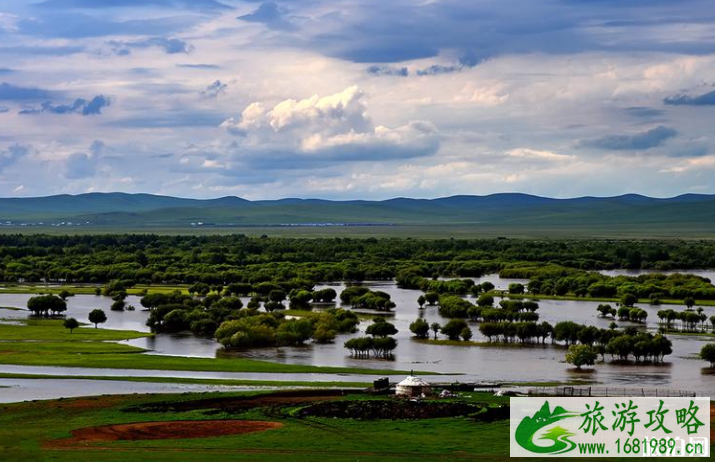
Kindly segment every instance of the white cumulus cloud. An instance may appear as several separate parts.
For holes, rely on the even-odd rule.
[[[243,144],[255,147],[261,147],[269,151],[279,151],[284,153],[288,150],[301,155],[311,156],[336,157],[355,160],[379,158],[384,159],[418,157],[436,152],[439,146],[439,131],[430,121],[411,121],[394,128],[374,124],[367,112],[366,95],[354,85],[339,93],[321,97],[316,95],[301,100],[289,99],[279,102],[271,108],[260,102],[255,102],[246,107],[239,118],[229,118],[220,125],[231,133],[244,137]]]

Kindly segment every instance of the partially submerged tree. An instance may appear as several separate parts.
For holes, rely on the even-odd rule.
[[[430,329],[430,326],[428,322],[422,318],[418,318],[418,319],[412,322],[409,327],[410,331],[418,338],[422,338],[423,339],[428,337]]]
[[[700,353],[700,358],[710,363],[710,368],[715,367],[715,344],[711,343],[712,344],[707,344],[702,347]]]
[[[579,345],[571,345],[566,355],[566,362],[575,366],[579,370],[581,370],[582,366],[590,366],[594,365],[597,358],[597,353],[588,345],[581,344]]]
[[[52,314],[57,314],[67,310],[67,303],[61,298],[54,295],[42,295],[33,297],[28,300],[27,305],[28,309],[36,316]]]

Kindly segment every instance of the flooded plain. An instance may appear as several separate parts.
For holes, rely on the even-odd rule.
[[[152,350],[148,354],[206,357],[243,357],[295,364],[357,367],[402,370],[425,370],[446,374],[462,374],[460,381],[513,382],[555,382],[576,381],[616,387],[678,389],[695,391],[704,395],[715,394],[715,378],[696,355],[704,343],[715,339],[705,335],[668,335],[673,343],[673,354],[666,357],[664,364],[652,365],[598,363],[591,372],[577,372],[564,361],[565,347],[551,344],[527,346],[449,346],[429,344],[413,339],[408,325],[421,315],[429,322],[445,323],[449,320],[440,316],[436,305],[420,309],[416,301],[421,291],[398,288],[392,280],[363,283],[371,288],[389,293],[398,307],[388,317],[399,330],[395,360],[352,359],[342,343],[353,336],[362,336],[369,321],[360,323],[360,333],[338,336],[334,344],[309,344],[303,347],[264,348],[247,351],[226,351],[214,340],[187,334],[159,334],[153,337],[131,340],[124,343]],[[113,312],[109,310],[112,300],[101,296],[79,295],[69,298],[67,315],[84,322],[92,309],[103,308],[109,319],[102,327],[112,329],[127,329],[148,332],[145,322],[149,312],[142,310],[138,297],[129,297],[127,302],[137,307],[136,311]],[[606,328],[612,320],[597,317],[597,302],[573,300],[540,300],[539,319],[553,324],[565,320]],[[658,328],[657,310],[670,308],[682,310],[683,306],[653,305],[638,305],[649,313],[646,329],[654,331]],[[0,306],[24,307],[30,295],[0,294]],[[487,275],[479,280],[493,282],[498,289],[506,288],[509,283],[526,281],[500,278],[496,275]],[[28,317],[28,311],[0,310],[0,318],[7,319]],[[261,375],[262,380],[293,380],[280,374]],[[104,370],[102,375],[133,375],[131,371]],[[316,286],[316,289],[332,287],[339,293],[345,287],[342,283]],[[471,324],[475,341],[487,341],[478,333],[478,324]],[[168,376],[161,371],[145,371],[147,376]],[[707,316],[715,315],[715,307],[703,307]],[[189,377],[204,377],[207,373],[187,373]],[[308,375],[298,380],[321,380]],[[81,375],[99,375],[95,372],[85,371]],[[0,366],[0,372],[9,372],[8,367]],[[622,327],[631,323],[618,321]]]

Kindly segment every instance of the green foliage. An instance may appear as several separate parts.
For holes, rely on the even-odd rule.
[[[297,289],[293,289],[289,295],[289,305],[290,309],[303,310],[308,310],[312,308],[310,302],[313,297],[313,293],[309,291],[305,290]]]
[[[702,347],[700,353],[700,358],[710,363],[710,367],[715,367],[715,344],[707,344]]]
[[[46,316],[50,314],[55,315],[63,312],[67,310],[67,303],[61,298],[54,295],[42,295],[38,296],[32,297],[27,301],[27,308],[36,316],[42,315]]]
[[[593,326],[585,326],[569,321],[558,322],[554,327],[553,338],[557,341],[562,341],[569,345],[579,344],[586,345],[624,361],[629,359],[632,354],[637,363],[662,362],[666,355],[672,354],[672,342],[661,334],[653,334],[646,332],[640,332],[634,328],[628,328],[622,331],[616,330],[614,325],[609,329],[599,329]]]
[[[104,311],[100,309],[94,309],[89,313],[88,318],[91,323],[95,324],[95,328],[97,328],[99,323],[103,323],[107,321],[107,317]]]
[[[72,333],[74,329],[78,328],[80,325],[78,321],[74,318],[67,318],[63,323],[63,327],[70,330],[70,333]]]
[[[584,366],[590,366],[594,365],[597,358],[597,355],[590,346],[581,344],[582,345],[572,345],[570,346],[565,358],[566,362],[573,365],[580,370]]]
[[[374,337],[387,337],[396,334],[398,331],[393,324],[388,322],[382,317],[378,317],[373,320],[373,324],[367,327],[366,333]]]
[[[638,299],[634,294],[630,293],[627,293],[622,296],[620,301],[623,306],[626,307],[632,308],[633,307],[635,303],[637,303]]]
[[[459,340],[460,336],[464,329],[469,329],[469,328],[465,320],[459,319],[451,319],[448,323],[444,325],[441,329],[442,334],[446,335],[450,340]]]
[[[410,331],[418,338],[426,338],[429,336],[430,326],[428,322],[422,318],[418,318],[418,319],[412,322],[409,327]]]
[[[470,302],[456,295],[444,295],[439,298],[439,312],[441,316],[449,318],[467,318],[469,309],[473,306]]]
[[[601,317],[615,317],[618,311],[609,304],[599,304],[597,308],[597,310],[599,313]]]
[[[433,280],[434,276],[457,277],[479,277],[497,271],[504,277],[529,277],[528,293],[551,296],[568,295],[618,299],[628,293],[645,300],[715,300],[715,288],[701,277],[678,274],[607,277],[593,271],[598,269],[637,268],[661,270],[694,267],[715,267],[715,243],[706,241],[633,242],[611,241],[533,241],[514,239],[358,239],[348,238],[332,239],[255,238],[242,235],[214,236],[165,236],[138,234],[130,235],[43,236],[39,235],[0,235],[0,280],[7,282],[39,282],[43,280],[105,284],[103,292],[109,296],[122,295],[138,284],[188,284],[193,292],[202,296],[215,293],[221,287],[227,295],[268,297],[272,290],[281,290],[288,294],[295,289],[313,292],[314,283],[321,281],[384,279],[396,278],[400,286],[448,294],[485,294],[495,289],[487,281],[477,287],[469,280]],[[151,309],[168,302],[149,298],[143,306]],[[425,294],[426,304],[437,303],[433,295]],[[315,294],[312,298],[315,302],[327,301]]]
[[[437,339],[437,335],[441,330],[442,327],[440,323],[436,322],[434,322],[430,324],[430,328],[434,335],[434,338]]]
[[[338,333],[345,333],[354,332],[359,321],[355,314],[342,309],[333,309],[318,313],[312,313],[308,316],[296,319],[286,319],[282,314],[268,313],[259,313],[244,309],[234,315],[232,319],[222,322],[215,332],[216,339],[225,347],[244,348],[250,348],[272,346],[292,346],[301,345],[311,339],[318,343],[328,343],[333,341]]]

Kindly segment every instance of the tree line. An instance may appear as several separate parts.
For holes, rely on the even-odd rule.
[[[251,283],[299,277],[316,281],[393,279],[398,276],[406,282],[406,276],[417,276],[430,280],[439,276],[466,278],[499,271],[504,276],[529,277],[540,268],[551,266],[581,271],[618,268],[667,270],[700,267],[715,267],[715,243],[686,241],[569,241],[501,239],[454,239],[422,240],[402,238],[320,238],[316,239],[249,237],[244,235],[212,236],[94,235],[60,236],[15,234],[0,236],[0,280],[8,282],[63,281],[73,283],[104,283],[114,280],[132,280],[138,283]],[[442,283],[434,282],[432,289],[437,290]],[[552,284],[552,290],[559,292],[558,284]],[[450,288],[449,292],[457,293],[458,289]]]

